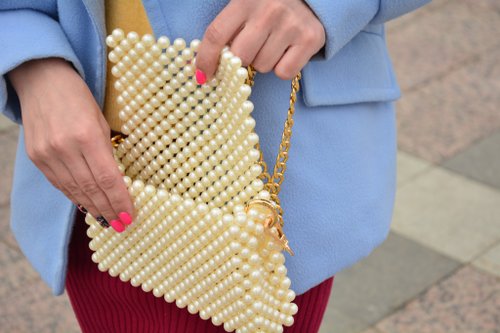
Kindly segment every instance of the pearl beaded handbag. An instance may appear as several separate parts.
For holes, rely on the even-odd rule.
[[[110,49],[108,57],[113,64],[112,74],[118,78],[115,87],[120,93],[117,101],[123,106],[119,114],[122,121],[121,135],[113,138],[115,159],[123,173],[137,213],[135,222],[119,234],[111,228],[104,228],[87,212],[87,233],[92,239],[89,246],[93,251],[92,260],[98,264],[99,270],[109,274],[166,300],[218,325],[223,325],[226,332],[283,332],[283,326],[291,326],[298,308],[285,265],[284,249],[293,255],[283,231],[283,220],[278,195],[286,166],[296,95],[299,88],[300,72],[292,82],[290,104],[280,147],[272,177],[268,172],[259,147],[259,136],[254,132],[255,121],[251,116],[253,105],[249,98],[255,72],[252,67],[243,68],[240,60],[226,48],[222,51],[216,77],[200,86],[194,78],[194,59],[200,42],[194,39],[188,47],[183,39],[177,39],[171,43],[165,35],[156,40],[150,35],[139,36],[136,32],[125,33],[117,28],[105,40]]]

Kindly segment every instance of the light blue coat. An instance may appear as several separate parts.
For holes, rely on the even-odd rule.
[[[284,210],[285,231],[296,256],[286,255],[286,264],[294,292],[300,294],[366,256],[386,238],[391,220],[395,193],[396,163],[396,135],[394,102],[400,95],[385,44],[384,22],[424,5],[428,0],[308,0],[309,4],[323,23],[327,37],[325,49],[314,57],[303,70],[302,89],[298,99],[288,164],[280,196]],[[19,102],[4,74],[30,58],[61,57],[71,61],[90,88],[99,105],[103,106],[106,62],[104,7],[102,0],[5,0],[0,2],[0,111],[21,126],[20,139],[16,157],[11,202],[11,229],[23,253],[57,296],[64,292],[67,262],[67,252],[76,208],[62,193],[52,186],[28,158],[25,150]],[[165,35],[171,38],[182,37],[187,40],[202,37],[205,29],[227,2],[219,0],[145,0],[144,4],[156,35]],[[266,162],[273,167],[288,104],[289,82],[280,80],[272,73],[257,76],[251,99],[255,105],[256,131],[259,135]]]

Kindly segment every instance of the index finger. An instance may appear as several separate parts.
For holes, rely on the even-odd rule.
[[[245,21],[245,10],[243,10],[236,5],[237,2],[230,2],[219,14],[207,28],[200,44],[196,58],[196,68],[202,72],[205,76],[208,81],[213,77],[217,69],[220,54],[222,50],[240,29]]]

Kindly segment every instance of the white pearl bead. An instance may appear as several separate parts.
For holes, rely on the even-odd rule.
[[[122,40],[123,39],[125,35],[123,30],[121,29],[114,29],[112,32],[111,36],[118,42]]]
[[[186,42],[181,38],[177,38],[176,40],[175,38],[173,45],[176,49],[178,51],[182,51],[186,46]]]
[[[191,50],[194,50],[192,51],[197,52],[200,44],[200,40],[199,40],[196,39],[191,41],[190,46]]]
[[[149,47],[153,45],[155,41],[153,36],[150,34],[145,34],[141,39],[142,43],[147,47]]]
[[[136,32],[132,31],[133,32],[129,32],[126,37],[131,44],[134,44],[138,42],[139,40],[139,36]]]
[[[110,36],[107,36],[105,41],[107,46],[112,48],[117,46],[118,44],[113,35],[108,35]]]
[[[169,45],[170,47],[170,39],[165,36],[160,36],[157,41],[157,45],[161,48],[166,49]]]
[[[177,51],[175,47],[173,46],[168,46],[166,50],[166,54],[170,59],[175,58],[176,54],[177,56]]]

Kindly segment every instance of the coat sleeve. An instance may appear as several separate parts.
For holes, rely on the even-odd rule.
[[[0,62],[0,112],[18,124],[22,124],[19,102],[17,96],[8,81],[6,73],[28,60],[52,57],[60,57],[70,62],[83,78],[83,69],[68,40],[58,21],[51,15],[44,11],[31,8],[6,8],[2,5],[0,9],[0,47],[1,51]]]
[[[326,34],[326,41],[323,54],[319,53],[313,57],[318,60],[329,60],[346,44],[364,28],[369,24],[380,24],[411,11],[431,1],[429,0],[324,0],[304,0],[319,19],[325,28]]]

